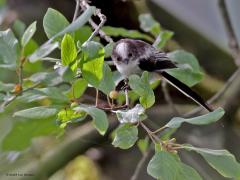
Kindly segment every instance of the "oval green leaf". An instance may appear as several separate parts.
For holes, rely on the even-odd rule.
[[[99,85],[99,84],[103,77],[103,73],[104,55],[104,50],[103,46],[99,43],[92,41],[84,43],[84,44],[82,48],[83,57],[82,58],[80,64],[83,77],[88,81],[88,83],[97,88]]]
[[[178,79],[182,82],[191,87],[195,85],[200,82],[203,78],[203,74],[199,65],[197,58],[192,54],[188,52],[182,50],[178,50],[168,54],[169,58],[173,61],[176,62],[179,68],[175,69],[170,69],[166,71],[173,76]]]
[[[64,15],[63,15],[58,11],[54,9],[50,8],[49,8],[46,13],[43,19],[43,24],[44,30],[46,34],[49,39],[51,38],[60,32],[69,25],[69,23],[67,19],[66,19]]]
[[[27,109],[15,112],[13,115],[15,117],[21,117],[31,119],[43,119],[51,117],[55,115],[56,115],[57,111],[58,110],[54,108],[44,107],[35,107],[33,108]]]
[[[224,114],[225,113],[223,109],[221,108],[219,108],[215,110],[214,111],[204,115],[192,118],[185,119],[180,117],[175,117],[168,122],[165,126],[165,127],[172,128],[178,128],[182,125],[181,124],[185,122],[190,124],[199,125],[204,125],[212,123],[218,121]]]
[[[128,149],[134,145],[138,139],[138,128],[136,126],[129,124],[123,124],[115,130],[115,135],[114,139],[112,143],[114,147],[118,147],[122,149]]]
[[[19,58],[20,50],[18,41],[11,30],[9,29],[5,31],[0,31],[0,68],[5,68],[11,70],[16,70],[16,66],[18,58]]]
[[[200,154],[207,162],[207,163],[219,173],[223,176],[229,178],[240,179],[240,163],[236,161],[236,159],[229,151],[225,150],[215,150],[204,148],[200,148],[194,147],[190,145],[185,145],[184,148],[191,151],[194,151]]]
[[[149,175],[153,176],[154,178],[166,180],[173,180],[177,179],[178,174],[181,169],[181,167],[178,161],[174,156],[174,155],[168,152],[160,151],[155,154],[150,161],[147,167],[147,171]]]
[[[71,35],[67,34],[66,33],[62,41],[61,46],[61,54],[62,64],[65,65],[65,66],[70,64],[71,63],[76,59],[77,55],[77,51],[74,40]]]
[[[21,41],[22,47],[25,47],[28,43],[36,31],[36,26],[37,22],[35,20],[26,30],[23,35]]]
[[[139,76],[135,75],[131,75],[129,78],[129,84],[132,90],[140,96],[140,100],[141,106],[142,104],[144,108],[148,108],[152,106],[155,102],[155,96],[153,91],[150,85],[149,80],[149,76],[148,72],[144,72],[141,77],[141,79]]]
[[[82,105],[73,109],[76,111],[83,111],[90,115],[93,119],[93,124],[94,126],[98,131],[101,135],[103,135],[105,134],[107,130],[109,125],[106,113],[102,110],[91,106]]]

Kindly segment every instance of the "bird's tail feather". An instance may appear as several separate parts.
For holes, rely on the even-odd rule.
[[[160,71],[160,73],[167,81],[168,82],[173,86],[183,93],[185,95],[190,98],[198,104],[205,108],[206,109],[210,112],[213,111],[212,108],[208,107],[210,106],[205,103],[205,102],[197,93],[192,90],[186,85],[177,79],[166,72],[164,71]]]

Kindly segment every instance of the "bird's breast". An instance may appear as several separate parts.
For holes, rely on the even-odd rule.
[[[128,77],[133,74],[141,74],[142,70],[140,69],[138,64],[137,61],[133,61],[131,62],[130,62],[127,64],[124,63],[116,65],[117,69],[122,75],[124,77]]]

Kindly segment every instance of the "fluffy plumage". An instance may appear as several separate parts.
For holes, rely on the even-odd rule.
[[[122,76],[126,78],[132,74],[139,74],[143,71],[155,72],[159,72],[168,82],[179,90],[185,95],[193,100],[197,103],[202,106],[209,111],[213,111],[211,109],[197,93],[192,90],[186,85],[166,72],[165,70],[168,69],[177,68],[176,64],[170,60],[167,56],[167,54],[158,50],[151,45],[143,41],[139,40],[126,39],[122,39],[116,43],[113,49],[112,55],[112,59],[117,69],[122,75]]]

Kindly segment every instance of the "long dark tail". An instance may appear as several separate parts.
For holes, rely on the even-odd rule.
[[[177,79],[166,72],[164,71],[160,71],[161,74],[167,81],[168,82],[173,86],[183,93],[185,95],[190,98],[197,103],[206,109],[210,112],[213,111],[205,102],[197,93],[192,90],[186,85]]]

